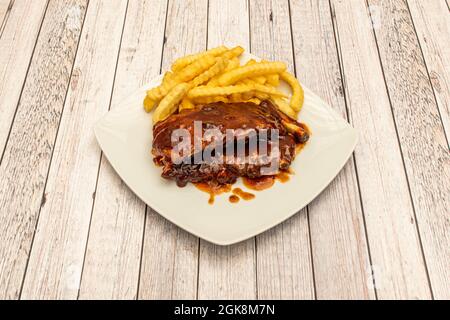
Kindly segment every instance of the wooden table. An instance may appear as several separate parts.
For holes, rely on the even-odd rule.
[[[231,0],[167,0],[0,0],[0,299],[86,299],[99,298],[148,299],[195,298],[293,299],[407,299],[450,299],[450,285],[450,23],[449,7],[445,0],[290,0]],[[166,221],[137,198],[117,176],[101,152],[93,135],[93,124],[125,96],[167,68],[174,58],[221,44],[240,44],[256,55],[269,59],[285,61],[300,79],[346,118],[360,132],[360,140],[353,157],[334,181],[315,201],[288,221],[257,237],[231,247],[219,247],[198,239]]]

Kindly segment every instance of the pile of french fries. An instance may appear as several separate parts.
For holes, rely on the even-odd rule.
[[[265,100],[271,100],[283,113],[296,120],[304,101],[304,92],[298,80],[291,74],[286,71],[286,64],[282,62],[275,62],[250,60],[245,65],[241,65],[239,58],[244,52],[243,48],[239,46],[231,49],[221,46],[207,51],[183,57],[176,60],[171,67],[171,71],[166,72],[160,86],[154,88],[148,91],[144,103],[145,110],[150,113],[154,108],[153,117],[153,124],[157,123],[166,119],[175,112],[194,108],[198,105],[202,105],[217,102],[231,103],[244,102],[250,102],[258,104]],[[292,96],[289,101],[287,96],[278,90],[281,81],[285,81],[292,89]]]

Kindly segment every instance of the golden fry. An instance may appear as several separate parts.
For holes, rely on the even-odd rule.
[[[231,85],[245,78],[261,76],[269,74],[285,72],[287,66],[281,62],[271,62],[269,63],[258,63],[238,68],[224,74],[220,77],[218,81],[220,85],[225,86]]]
[[[251,78],[253,80],[257,83],[263,85],[267,82],[267,81],[266,77],[263,76],[260,76]]]
[[[151,111],[154,107],[155,106],[155,102],[152,100],[147,96],[146,96],[143,103],[145,111],[148,113],[151,112]]]
[[[253,77],[249,78],[260,84],[262,84],[264,85],[267,81],[266,77],[262,76],[256,76],[258,77]],[[254,65],[258,63],[256,60],[252,59],[250,59],[246,64],[245,66],[249,66]],[[262,62],[266,62],[268,61],[264,61]]]
[[[222,54],[222,57],[226,59],[227,60],[231,60],[240,56],[244,53],[245,50],[240,46],[239,46],[232,48],[233,49],[227,51]]]
[[[173,73],[171,72],[166,72],[163,78],[161,85],[157,87],[150,89],[152,90],[147,91],[147,96],[150,101],[154,101],[154,103],[156,103],[160,101],[170,90],[178,84],[181,82],[177,80],[176,80]]]
[[[278,87],[280,83],[280,79],[279,74],[271,74],[266,76],[267,81],[267,85],[268,84],[274,87]]]
[[[229,103],[230,101],[227,97],[219,96],[213,96],[209,97],[203,97],[195,99],[194,102],[197,104],[208,104],[212,103],[219,102]]]
[[[180,82],[185,82],[189,81],[193,79],[210,68],[216,63],[216,59],[211,55],[207,55],[203,57],[198,59],[194,62],[183,69],[180,72],[176,73],[174,77],[176,81]]]
[[[272,87],[267,86],[263,85],[255,84],[253,87],[256,91],[262,93],[267,94],[271,96],[287,97],[285,96],[287,95],[283,93]]]
[[[188,91],[190,87],[187,83],[182,83],[175,86],[161,101],[159,105],[156,109],[153,114],[153,123],[155,124],[166,119],[177,110],[178,105]]]
[[[238,58],[236,57],[229,61],[227,66],[225,70],[223,71],[227,72],[235,69],[239,67],[240,67],[240,62]]]
[[[304,102],[304,91],[298,80],[291,74],[287,72],[284,72],[280,74],[281,79],[286,82],[291,86],[293,92],[290,104],[291,108],[297,112],[300,112]]]
[[[291,118],[297,120],[297,113],[291,108],[289,104],[285,99],[277,97],[273,97],[272,99],[275,104],[280,110],[282,112]]]
[[[254,91],[257,92],[270,95],[283,97],[286,95],[281,92],[273,88],[262,85],[256,84],[251,85],[240,85],[221,87],[215,87],[203,86],[197,87],[188,92],[188,96],[190,99],[194,99],[202,97],[221,96],[226,96],[234,94],[244,94],[249,93]]]
[[[228,50],[225,46],[221,46],[207,51],[195,54],[186,56],[178,59],[174,62],[171,68],[172,72],[177,72],[181,70],[187,66],[195,61],[208,55],[213,56],[218,56],[228,51]]]
[[[243,95],[234,95],[229,98],[228,97],[229,102],[234,103],[243,103],[250,102],[259,105],[261,102],[261,100],[257,98],[253,97],[247,99],[243,99],[245,98],[241,96]]]
[[[195,108],[195,106],[187,97],[183,98],[179,107],[179,111],[191,109]]]
[[[194,87],[201,85],[206,82],[220,73],[227,67],[228,63],[224,58],[217,58],[215,64],[209,69],[204,72],[198,76],[191,82],[191,86]]]
[[[226,67],[223,71],[226,72],[233,70],[239,67],[240,66],[240,62],[238,58],[236,57],[235,57],[228,61],[228,65]],[[212,78],[208,83],[207,85],[210,86],[217,86],[218,84],[218,79],[220,78],[221,74],[218,74]],[[225,59],[226,61],[226,57],[222,57]]]

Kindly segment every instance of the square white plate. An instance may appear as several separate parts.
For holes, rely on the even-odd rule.
[[[357,133],[343,118],[311,91],[305,88],[305,103],[300,115],[301,122],[307,124],[311,131],[311,139],[292,164],[292,168],[295,173],[287,183],[283,184],[278,182],[270,189],[256,193],[256,199],[249,201],[241,201],[237,204],[229,203],[227,194],[216,197],[214,205],[208,205],[208,194],[202,192],[191,185],[179,189],[175,183],[161,178],[161,168],[154,166],[150,152],[152,143],[152,131],[151,116],[144,112],[142,102],[148,89],[158,85],[161,81],[161,75],[127,98],[97,123],[95,127],[95,135],[105,155],[124,182],[148,205],[171,222],[197,236],[216,244],[227,245],[242,241],[270,229],[297,213],[323,191],[343,167],[351,155],[357,143]],[[243,62],[256,57],[245,53],[242,58]],[[285,86],[282,90],[290,92]],[[236,186],[242,186],[240,181]]]

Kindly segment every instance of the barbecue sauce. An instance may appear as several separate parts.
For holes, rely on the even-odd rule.
[[[254,178],[252,179],[244,177],[243,180],[244,185],[251,190],[260,191],[268,189],[274,185],[275,181],[275,180],[274,176],[262,176],[264,177]]]
[[[290,179],[289,173],[284,171],[282,171],[276,175],[276,180],[280,181],[281,183],[285,183],[289,181]]]
[[[232,192],[233,192],[233,194],[241,198],[242,199],[247,201],[252,200],[255,198],[255,195],[251,193],[246,192],[239,188],[235,188]]]
[[[195,183],[194,185],[200,190],[209,194],[210,196],[208,203],[211,205],[213,205],[215,201],[215,196],[221,194],[230,192],[232,189],[231,185],[225,185],[202,183]]]
[[[257,178],[248,178],[244,177],[243,179],[244,185],[248,188],[252,190],[259,191],[265,190],[270,188],[274,185],[275,181],[276,180],[282,183],[287,183],[290,179],[290,174],[293,174],[289,171],[282,171],[277,174],[278,175],[272,176],[265,176]]]

